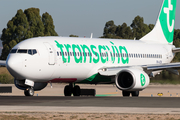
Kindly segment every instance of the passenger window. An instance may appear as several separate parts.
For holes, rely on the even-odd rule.
[[[59,56],[59,52],[57,52],[57,56]]]

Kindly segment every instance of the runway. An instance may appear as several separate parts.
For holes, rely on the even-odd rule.
[[[74,113],[120,113],[147,114],[180,114],[180,99],[179,95],[180,87],[179,85],[151,85],[146,89],[140,93],[140,97],[121,97],[121,92],[117,90],[117,88],[112,85],[99,85],[95,86],[91,85],[81,85],[82,88],[92,88],[96,89],[96,97],[83,96],[81,97],[63,97],[63,91],[65,84],[55,84],[52,89],[49,85],[43,90],[35,93],[35,96],[31,97],[24,97],[23,91],[19,90],[12,85],[13,89],[13,93],[9,94],[10,93],[4,94],[0,94],[0,112],[8,111],[23,112],[51,112]],[[161,97],[158,96],[157,93],[163,93],[163,96]]]
[[[155,114],[179,114],[180,112],[180,103],[179,105],[180,98],[178,97],[141,97],[135,98],[129,97],[131,98],[117,97],[65,97],[49,96],[51,97],[43,96],[25,97],[23,96],[0,96],[0,111],[14,111],[19,112],[17,111],[26,112],[68,112],[89,113],[128,113]]]
[[[84,106],[89,107],[87,106],[96,107],[130,107],[149,108],[180,108],[180,97],[143,97],[135,98],[129,97],[131,98],[117,97],[60,97],[54,96],[56,97],[49,96],[51,97],[43,96],[26,97],[24,96],[1,96],[0,99],[0,105],[15,106],[44,106],[69,107],[80,107]]]

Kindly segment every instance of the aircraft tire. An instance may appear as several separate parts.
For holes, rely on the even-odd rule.
[[[28,89],[24,90],[24,95],[27,96],[33,96],[34,94],[34,89],[32,88],[26,88]]]
[[[124,97],[129,97],[130,96],[130,92],[128,91],[122,91],[123,98]]]
[[[81,90],[79,86],[77,84],[75,87],[74,85],[73,91],[73,95],[76,96],[80,96],[81,94]]]
[[[64,89],[64,95],[67,96],[71,96],[72,92],[72,88],[68,85],[66,85]]]
[[[139,91],[132,91],[131,93],[132,97],[138,97],[139,95]]]

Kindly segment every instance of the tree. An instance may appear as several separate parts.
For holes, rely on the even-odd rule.
[[[104,38],[114,38],[116,35],[116,30],[117,26],[115,25],[113,20],[106,22],[104,29],[104,33],[103,34]]]
[[[128,24],[124,23],[120,26],[119,24],[117,27],[116,31],[116,35],[120,37],[121,38],[126,39],[130,39],[132,36],[132,31],[130,27],[126,25]]]
[[[149,32],[150,32],[149,26],[145,24],[144,25],[144,21],[143,17],[137,16],[136,16],[133,21],[131,25],[133,33],[133,36],[137,38],[135,39],[139,39],[145,35]]]
[[[80,37],[76,35],[71,35],[73,34],[69,35],[69,37]]]
[[[121,25],[115,26],[117,25],[115,25],[113,20],[106,22],[104,29],[103,36],[100,38],[105,38],[122,39],[132,39],[134,38],[139,39],[145,35],[149,32],[154,28],[154,25],[152,24],[146,25],[148,24],[144,24],[144,21],[142,17],[138,16],[136,16],[133,21],[131,25],[132,26],[127,26],[126,22]]]
[[[11,49],[18,43],[26,39],[34,37],[43,36],[55,36],[59,35],[55,32],[52,18],[47,12],[43,14],[43,15],[42,19],[40,15],[40,10],[37,8],[31,8],[27,9],[23,12],[21,9],[17,11],[16,15],[10,20],[9,20],[7,24],[7,28],[5,28],[2,30],[2,34],[1,39],[3,43],[3,48],[2,53],[0,59],[1,59],[5,60]]]
[[[54,29],[55,29],[55,27],[53,23],[53,20],[51,15],[48,15],[50,14],[46,12],[46,14],[45,12],[42,16],[42,21],[44,25],[45,30],[44,31],[44,35],[47,36],[58,36],[58,35]]]

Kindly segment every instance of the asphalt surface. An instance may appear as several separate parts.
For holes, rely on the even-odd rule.
[[[0,96],[0,106],[43,106],[62,107],[127,107],[131,108],[135,107],[142,108],[180,108],[180,97],[72,97],[52,96],[35,96],[31,97],[19,96]]]
[[[49,84],[46,88],[41,91],[37,91],[33,97],[24,97],[24,91],[18,89],[12,84],[12,93],[0,93],[0,112],[7,112],[5,111],[12,112],[46,112],[79,113],[113,113],[148,114],[180,114],[180,85],[149,85],[145,90],[141,91],[139,97],[122,97],[122,93],[115,86],[111,85],[80,85],[81,88],[87,89],[96,89],[96,97],[89,96],[73,97],[64,97],[63,91],[65,84],[53,84],[53,89]],[[162,93],[161,97],[158,96],[158,93]],[[0,85],[3,86],[8,86],[6,85]]]

